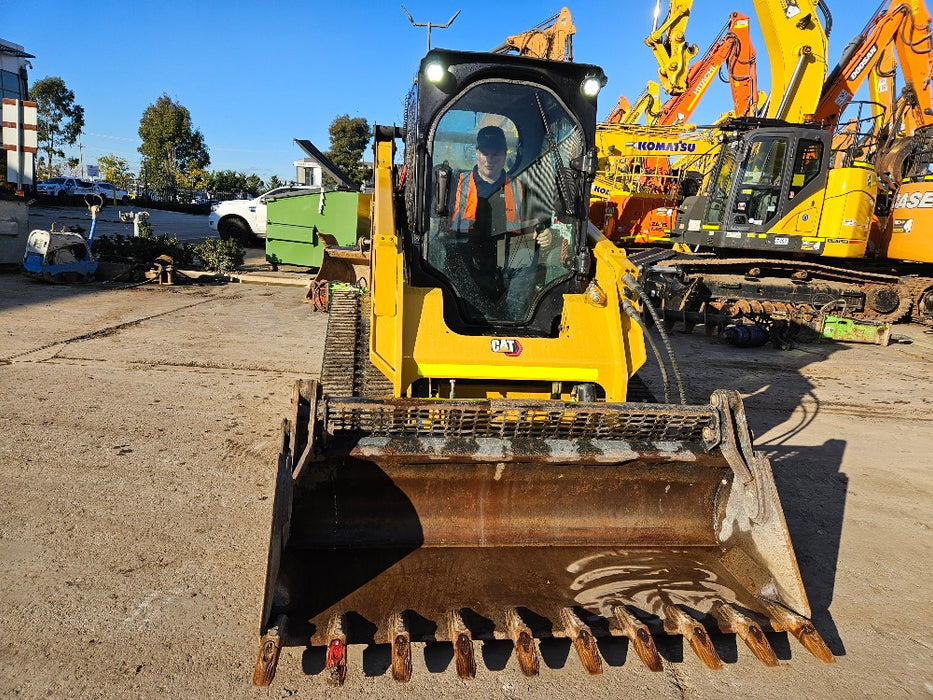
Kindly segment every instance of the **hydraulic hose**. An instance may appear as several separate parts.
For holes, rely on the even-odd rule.
[[[670,381],[667,375],[666,365],[659,348],[651,336],[649,330],[637,311],[628,300],[623,297],[621,300],[621,305],[624,312],[641,327],[645,339],[652,351],[658,364],[662,379],[665,403],[671,403]]]
[[[623,283],[635,292],[641,301],[644,308],[647,309],[653,320],[667,351],[672,366],[672,370],[676,381],[681,404],[686,405],[686,398],[682,378],[676,358],[668,336],[663,327],[663,321],[651,302],[646,292],[631,273],[626,273],[622,279]]]

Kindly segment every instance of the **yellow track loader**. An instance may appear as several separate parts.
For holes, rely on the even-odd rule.
[[[764,632],[789,631],[826,663],[834,658],[809,621],[808,604],[767,458],[754,450],[740,398],[735,392],[717,391],[706,406],[651,402],[635,374],[647,360],[636,266],[587,222],[588,194],[596,169],[596,95],[606,79],[598,66],[492,54],[431,50],[421,64],[402,128],[376,127],[370,291],[332,294],[321,380],[298,382],[278,464],[266,585],[253,683],[270,683],[282,644],[326,647],[326,676],[340,684],[347,673],[347,644],[390,644],[392,677],[403,682],[411,677],[412,642],[451,642],[456,673],[464,679],[475,675],[474,640],[512,640],[520,670],[531,676],[539,669],[537,638],[570,637],[587,672],[598,673],[602,664],[596,638],[622,635],[650,669],[662,670],[652,634],[682,635],[710,668],[722,667],[709,633],[738,634],[764,664],[778,663]],[[505,138],[504,189],[488,196],[521,199],[504,231],[492,225],[481,240],[454,202],[475,162],[476,134],[495,126]],[[404,163],[395,165],[396,142],[404,142]]]

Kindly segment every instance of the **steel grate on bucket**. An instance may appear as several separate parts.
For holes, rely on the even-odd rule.
[[[541,439],[572,440],[576,439],[646,441],[709,442],[718,436],[718,415],[712,406],[685,406],[638,404],[569,404],[562,402],[412,400],[403,399],[376,400],[343,398],[325,400],[325,431],[334,438],[344,434],[363,434],[375,437],[412,437]]]

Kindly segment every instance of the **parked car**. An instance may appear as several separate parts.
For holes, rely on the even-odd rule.
[[[69,194],[73,196],[81,196],[99,194],[94,182],[77,179],[79,180],[75,180],[75,185],[69,189]]]
[[[265,238],[267,221],[267,198],[289,192],[303,190],[318,190],[318,187],[290,185],[276,188],[264,193],[258,197],[250,199],[240,199],[224,201],[212,205],[209,220],[210,229],[217,231],[222,240],[235,240],[245,246],[255,238]]]
[[[39,194],[51,196],[59,196],[63,197],[69,195],[69,189],[74,187],[76,183],[75,178],[65,177],[53,177],[37,185],[36,189]]]
[[[121,189],[109,182],[96,182],[94,184],[98,193],[104,197],[106,203],[114,203],[115,201],[122,204],[129,204],[129,199],[128,194],[125,190]]]
[[[80,196],[97,193],[94,183],[72,177],[53,177],[40,184],[36,187],[38,193],[51,196]]]

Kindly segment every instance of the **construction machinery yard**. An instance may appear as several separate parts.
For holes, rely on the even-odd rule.
[[[890,346],[814,344],[783,352],[769,347],[743,350],[713,342],[700,332],[670,336],[682,363],[690,402],[703,401],[715,387],[741,391],[758,447],[768,454],[817,628],[838,660],[833,666],[822,665],[786,634],[768,634],[781,664],[767,669],[732,635],[712,635],[725,669],[710,672],[679,637],[657,637],[665,671],[651,674],[620,638],[600,639],[604,674],[588,678],[567,640],[542,640],[540,676],[530,679],[521,674],[510,642],[476,642],[476,679],[458,681],[449,644],[413,644],[411,684],[401,687],[390,677],[388,646],[351,645],[345,688],[327,685],[322,648],[284,647],[277,677],[269,689],[250,688],[283,407],[290,402],[293,379],[319,376],[327,318],[309,311],[300,288],[245,285],[119,289],[38,285],[14,274],[0,275],[2,440],[0,618],[6,633],[0,652],[0,694],[6,697],[377,697],[714,697],[725,693],[746,697],[920,697],[933,691],[929,595],[933,433],[927,392],[933,338],[922,325],[900,324]]]
[[[825,3],[806,1],[808,11],[755,2],[771,57],[770,102],[756,92],[748,37],[714,59],[742,89],[734,107],[750,115],[717,123],[708,140],[669,133],[674,117],[649,125],[642,141],[597,121],[597,95],[608,80],[601,67],[573,61],[569,10],[485,53],[429,48],[406,98],[402,126],[374,126],[372,193],[319,191],[270,206],[268,248],[269,274],[221,276],[148,275],[157,284],[101,282],[45,286],[17,277],[0,277],[0,366],[4,384],[3,585],[0,616],[14,632],[3,649],[0,691],[30,695],[366,696],[641,697],[921,695],[932,693],[928,574],[931,424],[927,392],[931,346],[928,267],[896,266],[889,275],[802,258],[864,258],[870,243],[901,235],[924,242],[923,217],[904,218],[901,185],[921,203],[929,166],[930,88],[908,66],[933,65],[929,15],[921,3],[880,9],[828,79],[825,60],[832,19]],[[886,127],[904,146],[857,129],[832,133],[867,67],[892,75],[889,63],[858,53],[883,21],[910,83],[905,110]],[[675,4],[646,41],[658,57],[660,85],[675,97],[702,83],[683,33],[693,0]],[[641,224],[662,248],[622,248],[620,212],[664,176],[664,203]],[[276,267],[306,239],[315,246],[315,280]],[[672,153],[710,154],[702,173]],[[43,281],[75,282],[45,261]],[[38,231],[24,270],[51,235]],[[733,31],[747,32],[748,17],[732,14]],[[602,181],[609,199],[590,209]],[[335,247],[337,227],[356,243]],[[876,345],[823,342],[830,338],[873,341]]]

